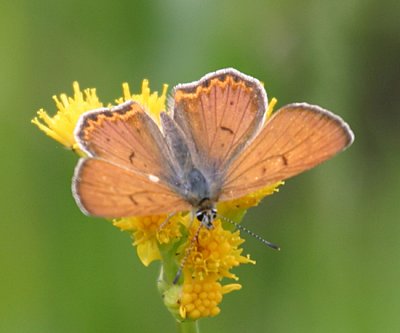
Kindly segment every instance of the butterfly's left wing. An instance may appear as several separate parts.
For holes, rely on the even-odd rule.
[[[187,211],[191,209],[190,204],[185,201],[154,175],[146,175],[138,173],[131,169],[120,166],[106,160],[94,158],[82,158],[76,167],[73,182],[73,195],[78,205],[85,214],[107,218],[113,218],[137,216],[166,214],[181,211]]]
[[[298,103],[285,106],[279,110],[269,119],[260,133],[255,139],[230,166],[223,181],[222,190],[219,200],[224,201],[238,198],[277,182],[291,177],[312,168],[330,158],[347,147],[352,143],[354,136],[348,125],[338,116],[317,106],[309,105],[305,103]]]
[[[75,135],[80,147],[89,157],[80,160],[76,168],[73,183],[73,194],[80,208],[87,214],[109,218],[159,214],[180,211],[190,210],[191,206],[178,192],[179,177],[176,172],[176,167],[172,154],[155,122],[150,118],[139,104],[130,101],[111,109],[106,108],[90,111],[82,115],[76,129]]]

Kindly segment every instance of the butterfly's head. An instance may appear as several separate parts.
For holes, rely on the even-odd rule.
[[[202,199],[196,212],[196,218],[208,229],[212,229],[213,227],[213,222],[216,218],[217,214],[217,210],[213,201],[208,198],[203,198],[205,199]]]

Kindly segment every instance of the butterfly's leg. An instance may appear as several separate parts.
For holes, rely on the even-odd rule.
[[[196,241],[197,241],[200,231],[204,224],[200,223],[198,228],[197,229],[195,234],[190,241],[190,243],[186,248],[185,250],[185,254],[179,266],[179,268],[173,281],[173,284],[176,284],[182,274],[183,269]],[[192,216],[191,222],[189,228],[192,226],[194,220],[194,216],[195,215],[191,214]]]
[[[170,219],[175,215],[176,215],[176,213],[172,213],[168,215],[166,219],[162,222],[158,228],[158,232],[162,231],[169,223]]]

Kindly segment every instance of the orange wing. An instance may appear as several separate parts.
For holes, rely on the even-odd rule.
[[[156,176],[152,175],[147,176],[139,174],[131,170],[116,165],[104,160],[91,158],[80,160],[76,168],[73,183],[73,194],[79,206],[85,214],[108,218],[125,217],[145,215],[155,215],[181,211],[186,211],[191,209],[190,204],[185,201],[171,190],[169,187],[159,182]]]
[[[174,90],[174,109],[173,118],[182,130],[187,140],[192,153],[193,162],[204,171],[208,169],[208,175],[223,174],[226,167],[229,163],[258,132],[262,125],[267,105],[267,99],[265,91],[259,81],[243,74],[233,69],[225,69],[207,75],[198,81],[192,83],[177,85]]]
[[[129,101],[112,109],[104,108],[87,112],[83,115],[78,124],[75,133],[78,142],[82,150],[86,152],[89,156],[95,156],[113,163],[120,166],[134,170],[139,173],[155,175],[163,180],[170,182],[174,174],[174,170],[168,148],[162,135],[154,121],[150,118],[139,104]]]
[[[274,183],[291,177],[312,168],[330,158],[350,145],[354,137],[350,128],[341,118],[317,106],[300,103],[285,106],[276,112],[269,120],[256,138],[231,165],[224,179],[220,201],[228,200],[240,197]]]
[[[111,109],[105,108],[84,113],[79,122],[75,134],[77,140],[82,150],[92,158],[81,160],[76,169],[73,184],[73,192],[76,200],[83,211],[91,215],[107,217],[124,217],[136,215],[146,215],[190,209],[190,205],[176,194],[175,184],[179,184],[171,153],[159,129],[152,119],[145,113],[141,106],[130,101]]]

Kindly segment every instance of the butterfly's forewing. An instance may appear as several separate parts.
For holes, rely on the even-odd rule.
[[[156,176],[147,176],[137,173],[132,170],[116,165],[105,160],[93,158],[81,159],[76,169],[73,184],[73,190],[74,196],[82,211],[90,215],[98,216],[108,218],[125,217],[145,215],[155,215],[173,212],[190,210],[191,206],[168,187],[157,180]]]
[[[105,108],[87,112],[81,118],[76,128],[75,135],[82,150],[86,152],[89,156],[95,156],[106,160],[120,166],[134,170],[139,173],[148,174],[152,174],[164,180],[170,181],[174,174],[172,163],[172,159],[168,156],[169,151],[164,139],[156,124],[146,113],[139,104],[130,101],[111,109]]]
[[[190,84],[182,84],[175,87],[174,94],[174,119],[184,133],[192,152],[192,156],[196,165],[197,165],[210,176],[216,173],[223,174],[228,163],[256,134],[262,125],[267,105],[267,98],[264,90],[258,81],[243,74],[233,69],[226,69],[209,74],[198,81]]]
[[[287,179],[311,168],[325,161],[344,149],[353,142],[353,134],[348,125],[339,117],[317,106],[300,103],[285,106],[276,112],[268,121],[258,136],[254,140],[231,165],[224,179],[220,200],[228,200],[240,197],[281,180]]]
[[[113,109],[102,109],[91,111],[83,115],[78,123],[75,135],[82,150],[88,154],[91,158],[81,160],[76,168],[73,184],[73,191],[75,198],[82,210],[91,215],[106,217],[124,217],[136,215],[163,213],[190,209],[190,205],[175,192],[171,184],[175,184],[176,176],[170,152],[160,131],[155,123],[143,110],[139,105],[132,102],[127,102]]]

